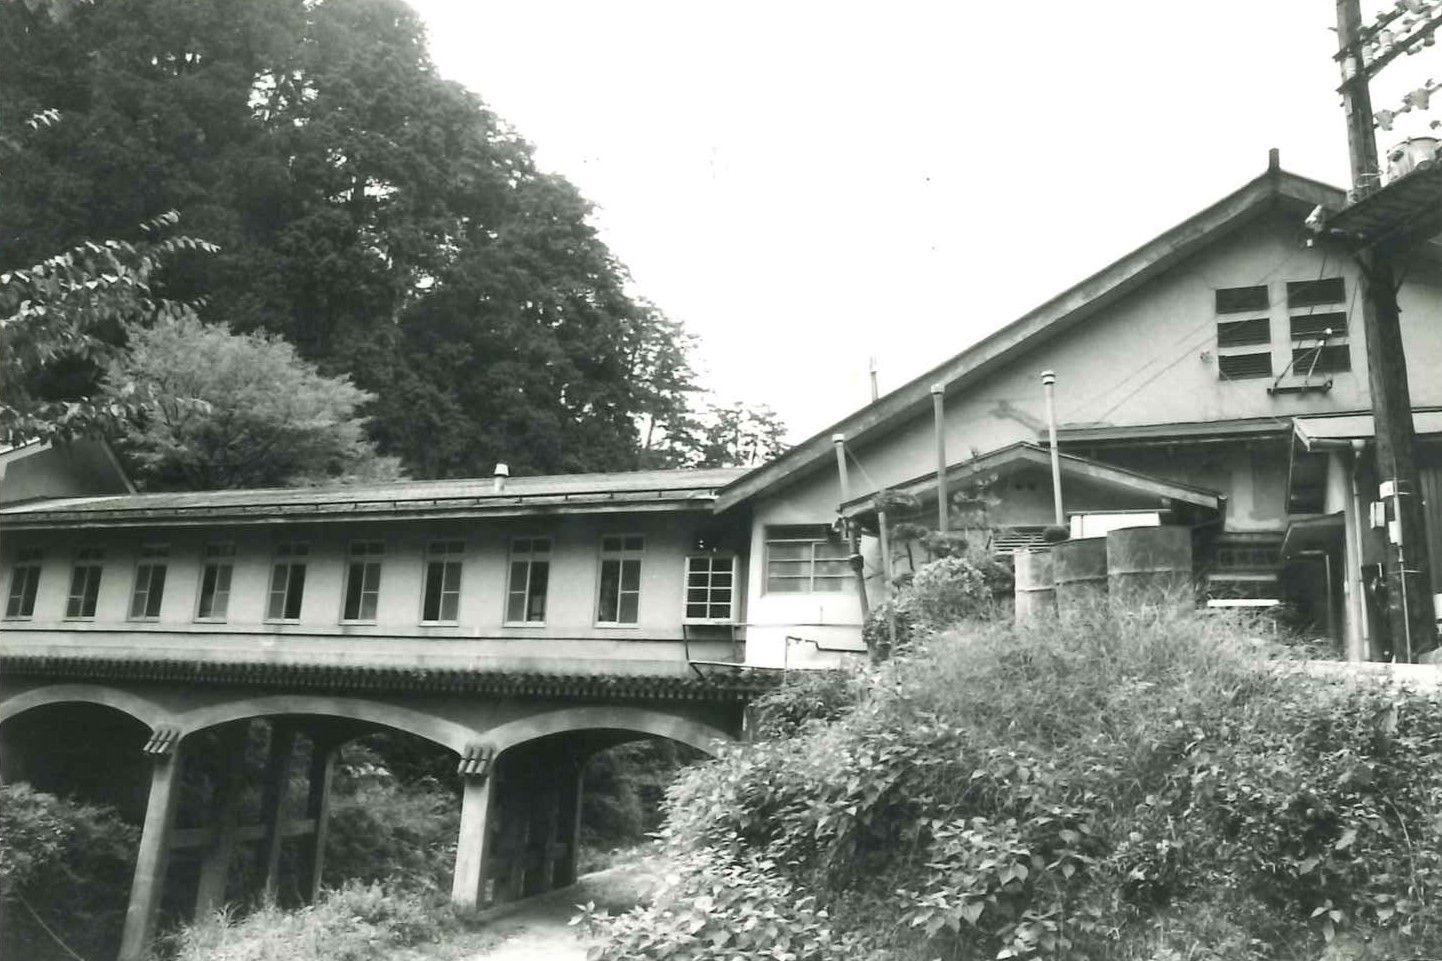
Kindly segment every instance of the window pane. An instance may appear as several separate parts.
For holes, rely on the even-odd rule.
[[[547,587],[548,583],[549,563],[545,561],[533,561],[531,565],[530,582],[530,587],[527,605],[527,621],[544,621],[545,616]]]
[[[846,579],[841,577],[823,577],[819,576],[815,578],[815,585],[814,589],[819,592],[840,592],[845,590]]]
[[[290,570],[285,599],[285,619],[296,619],[300,617],[305,582],[306,570],[305,564],[292,564]]]
[[[505,618],[506,622],[522,622],[525,618],[525,602],[526,596],[524,592],[516,591],[508,594],[507,607]]]
[[[360,617],[363,620],[373,620],[376,618],[378,599],[378,594],[367,592],[362,595],[362,599]]]
[[[709,593],[706,589],[692,588],[687,590],[687,599],[688,603],[703,602],[709,598]]]
[[[638,613],[639,593],[623,593],[620,598],[618,622],[633,624],[638,622]]]
[[[286,585],[288,574],[288,564],[281,563],[274,566],[270,591],[283,593]]]
[[[628,536],[624,538],[624,549],[628,551],[640,551],[644,549],[644,538],[641,536]]]
[[[847,545],[840,541],[828,541],[814,542],[814,556],[819,559],[824,558],[849,558],[849,550]]]
[[[345,603],[343,613],[344,618],[348,620],[358,619],[360,616],[362,587],[366,564],[351,564],[348,571]]]
[[[641,560],[629,559],[621,562],[621,590],[626,591],[639,591],[640,582]]]
[[[617,620],[620,579],[620,562],[616,560],[605,560],[601,562],[600,583],[597,620],[601,622],[613,622]]]
[[[704,603],[688,603],[686,607],[686,617],[693,619],[702,619],[708,617],[707,610],[707,605]]]
[[[458,593],[460,588],[460,577],[462,568],[460,562],[452,562],[444,564],[443,589],[447,592]]]
[[[288,564],[278,564],[274,567],[267,611],[267,617],[271,619],[280,619],[284,613],[285,587],[288,577]]]
[[[850,572],[850,565],[848,560],[818,560],[815,566],[816,574],[820,576],[841,576]]]
[[[87,568],[86,588],[82,608],[82,616],[91,617],[95,615],[98,597],[98,591],[100,584],[101,568],[92,566]]]
[[[443,596],[441,608],[441,619],[449,621],[457,620],[458,616],[458,605],[459,595],[456,593],[448,593]]]
[[[623,539],[618,536],[603,536],[601,543],[602,552],[618,552],[622,550]]]
[[[767,546],[769,558],[776,560],[809,558],[811,547],[810,543],[772,543]]]
[[[423,611],[422,619],[428,621],[440,620],[441,596],[445,564],[438,562],[432,562],[427,565],[427,570],[424,589]]]
[[[767,577],[767,591],[780,593],[787,592],[803,592],[809,589],[809,581],[805,579],[800,580],[791,578]]]

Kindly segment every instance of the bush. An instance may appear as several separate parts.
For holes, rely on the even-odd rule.
[[[238,920],[224,911],[196,924],[184,926],[171,937],[170,951],[176,961],[367,961],[393,957],[395,949],[433,942],[459,925],[445,900],[401,888],[352,881],[340,889],[325,892],[314,905],[286,912],[271,903]]]
[[[21,782],[0,786],[0,904],[6,916],[0,926],[0,956],[37,958],[68,957],[36,921],[32,911],[73,949],[87,956],[100,957],[116,952],[124,917],[140,830],[123,822],[111,808],[81,803],[40,792]]]
[[[756,737],[766,740],[794,736],[809,724],[831,722],[839,719],[860,701],[865,683],[863,676],[845,669],[788,673],[780,685],[752,702]]]
[[[344,778],[334,794],[323,878],[331,886],[347,881],[373,882],[390,881],[425,890],[445,890],[449,887],[459,828],[459,806],[453,794],[430,781],[403,786],[388,777]]]
[[[1156,608],[1026,626],[972,621],[875,670],[856,702],[829,723],[778,725],[779,737],[725,751],[718,759],[684,774],[668,799],[667,844],[684,866],[669,911],[641,913],[613,929],[627,957],[660,958],[711,889],[727,890],[729,873],[764,865],[778,893],[806,910],[774,909],[786,931],[826,918],[828,944],[867,943],[867,955],[907,958],[1315,958],[1328,940],[1388,945],[1397,955],[1437,953],[1442,937],[1442,794],[1442,698],[1315,680],[1282,671],[1286,651],[1258,642],[1249,623]],[[712,957],[688,940],[681,957]]]

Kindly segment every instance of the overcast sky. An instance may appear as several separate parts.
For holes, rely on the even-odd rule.
[[[410,0],[428,24],[433,56],[442,74],[472,88],[535,145],[540,166],[567,176],[597,207],[595,222],[644,295],[699,335],[707,380],[722,396],[774,406],[800,441],[868,401],[867,357],[876,356],[884,394],[1260,174],[1274,145],[1288,170],[1344,186],[1348,176],[1345,131],[1337,94],[1333,0],[1106,0],[1005,3],[678,2]],[[1435,48],[1400,62],[1373,91],[1379,110],[1441,65]],[[1382,146],[1442,114],[1411,114]]]

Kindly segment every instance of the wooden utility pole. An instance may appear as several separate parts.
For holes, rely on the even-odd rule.
[[[1428,548],[1415,452],[1414,429],[1392,251],[1375,245],[1356,254],[1363,281],[1362,321],[1368,357],[1368,376],[1373,408],[1379,497],[1390,504],[1389,545],[1385,562],[1388,590],[1387,612],[1394,656],[1401,661],[1414,661],[1437,646],[1435,613],[1428,570]],[[1341,44],[1342,86],[1354,196],[1361,197],[1381,187],[1381,173],[1374,129],[1369,80],[1377,68],[1366,61],[1360,0],[1336,0],[1337,20]]]

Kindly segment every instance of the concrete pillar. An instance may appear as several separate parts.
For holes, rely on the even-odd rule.
[[[284,834],[284,810],[289,784],[289,772],[296,732],[295,727],[289,722],[274,721],[272,725],[271,737],[262,791],[262,801],[260,815],[263,834],[258,860],[262,869],[263,895],[267,900],[273,900],[277,895],[279,866]]]
[[[471,776],[465,778],[462,808],[451,897],[452,903],[462,908],[473,909],[480,905],[483,894],[482,887],[487,875],[490,841],[489,823],[496,792],[495,786],[496,778],[493,773],[489,776]]]
[[[245,753],[250,725],[246,721],[221,735],[220,744],[225,754],[223,771],[213,803],[214,816],[213,823],[214,833],[210,847],[202,857],[193,916],[197,922],[212,914],[224,905],[231,858],[238,832],[239,820],[245,789]]]
[[[330,740],[315,738],[312,745],[312,753],[308,779],[307,817],[314,825],[313,832],[306,841],[302,874],[300,881],[302,898],[308,903],[314,902],[320,890],[324,864],[325,847],[327,842],[331,792],[337,748]]]
[[[559,800],[560,834],[557,841],[565,847],[565,853],[555,868],[554,887],[563,887],[575,883],[578,877],[582,801],[584,794],[584,782],[585,758],[579,758],[576,763],[574,771],[563,785]]]
[[[148,955],[165,882],[169,849],[182,766],[178,744],[171,751],[153,756],[151,779],[143,828],[122,935],[118,961],[140,961]]]

